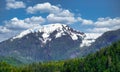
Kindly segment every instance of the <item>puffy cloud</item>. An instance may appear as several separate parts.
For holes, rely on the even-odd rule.
[[[11,32],[11,30],[3,26],[0,26],[0,34]]]
[[[6,28],[7,29],[7,33],[5,29],[4,33],[2,30],[2,33],[0,28],[0,42],[8,39],[14,36],[20,32],[21,31],[13,31]]]
[[[88,32],[95,33],[103,33],[112,29],[107,28],[91,28],[93,29],[88,29],[87,28]]]
[[[53,14],[55,13],[50,13],[47,17],[48,22],[53,23],[58,23],[71,24],[75,22],[76,22],[76,20],[73,13],[72,13],[68,10],[64,10],[59,13]]]
[[[6,9],[9,9],[7,10],[12,9],[25,8],[26,6],[24,2],[20,1],[10,0],[6,0],[7,4],[6,2]]]
[[[33,6],[28,7],[26,11],[29,13],[34,14],[32,13],[41,12],[53,13],[57,13],[61,11],[62,10],[58,7],[50,4],[51,3],[45,2],[47,3],[37,4],[36,5],[32,7]]]
[[[11,36],[10,35],[12,34],[8,33],[10,34],[6,33],[8,34],[4,33],[5,34],[1,33],[0,34],[0,42],[1,42],[10,38]]]
[[[84,18],[79,17],[76,19],[84,25],[90,25],[94,23],[92,20],[82,19]]]
[[[118,18],[111,18],[108,17],[104,18],[97,18],[99,19],[95,22],[92,23],[94,24],[90,24],[94,27],[92,28],[87,29],[87,31],[97,33],[103,33],[107,31],[119,29],[120,27],[120,18],[116,17]]]
[[[108,17],[106,18],[98,18],[98,21],[95,22],[95,25],[99,27],[112,27],[118,25],[120,25],[120,18],[114,18],[112,19]]]
[[[67,16],[74,16],[74,14],[69,11],[70,10],[60,8],[60,7],[53,5],[52,5],[48,2],[45,3],[37,4],[36,5],[32,7],[33,6],[29,6],[26,10],[28,14],[29,13],[33,14],[38,12],[43,13],[55,14],[55,15],[63,17],[65,16],[69,17]]]
[[[95,22],[95,26],[98,27],[102,27],[100,28],[104,27],[109,28],[111,30],[115,30],[120,28],[120,18],[116,17],[117,18],[112,18],[106,17],[108,18],[98,18],[98,21]]]
[[[67,17],[73,17],[75,15],[68,10],[62,10],[61,12],[56,14],[56,16]]]
[[[6,40],[12,36],[14,34],[11,34],[12,31],[6,27],[4,26],[0,26],[0,42]]]
[[[41,24],[45,22],[45,19],[40,16],[36,17],[37,16],[32,16],[34,17],[24,19],[24,22],[30,24]]]
[[[47,3],[37,4],[36,5],[32,7],[33,6],[28,7],[26,11],[29,13],[33,14],[38,12],[43,13],[48,13],[49,15],[47,17],[48,22],[53,23],[61,23],[70,24],[76,22],[74,15],[74,14],[69,11],[70,10],[60,8],[60,7],[53,5],[49,4],[51,3],[45,2]]]
[[[64,17],[53,14],[49,14],[47,17],[48,22],[53,23],[58,23],[71,24],[75,22],[76,21],[75,18],[70,16],[71,17],[67,16],[69,17],[65,16]]]
[[[16,17],[15,17],[12,19],[8,21],[5,21],[5,26],[10,29],[19,30],[27,29],[31,27],[37,26],[43,23],[44,23],[45,20],[43,20],[45,19],[40,16],[38,17],[34,17],[34,16],[30,18],[26,18],[23,20],[21,20]]]

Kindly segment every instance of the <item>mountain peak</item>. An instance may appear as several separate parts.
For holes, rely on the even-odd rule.
[[[84,36],[84,33],[77,31],[69,27],[68,25],[62,24],[56,23],[58,24],[52,24],[41,26],[31,28],[22,32],[16,36],[12,38],[12,40],[17,39],[19,39],[31,33],[42,33],[42,36],[43,40],[42,38],[43,41],[41,42],[46,43],[46,41],[50,40],[49,41],[51,40],[50,35],[51,34],[54,32],[56,32],[55,36],[54,34],[55,38],[58,38],[65,35],[70,35],[70,36],[73,40],[77,40],[79,36],[81,39],[84,38],[85,34]]]
[[[14,39],[21,38],[26,35],[31,33],[44,32],[44,34],[42,35],[45,39],[46,38],[50,35],[49,34],[56,30],[57,31],[59,32],[56,34],[56,38],[61,36],[62,35],[66,35],[63,33],[69,31],[70,29],[75,32],[76,32],[76,34],[80,33],[80,32],[74,30],[67,25],[63,24],[56,23],[58,24],[52,24],[41,26],[31,28],[22,32],[16,36],[11,39]],[[78,38],[74,35],[73,34],[73,39],[77,39]],[[84,34],[81,32],[81,36]],[[70,33],[72,31],[68,32]],[[79,34],[79,35],[80,35],[80,34]]]
[[[28,29],[24,31],[17,35],[18,36],[13,37],[13,39],[21,38],[26,35],[30,33],[40,32],[44,32],[43,31],[47,33],[53,32],[53,31],[57,29],[61,29],[63,25],[64,27],[68,25],[60,24],[48,24],[50,25],[39,26]],[[44,34],[44,36],[45,36],[45,35]]]

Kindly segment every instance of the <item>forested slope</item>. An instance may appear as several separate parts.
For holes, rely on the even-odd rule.
[[[94,53],[96,54],[91,54],[84,58],[78,59],[80,58],[68,60],[55,62],[39,63],[34,63],[29,65],[23,66],[18,67],[12,66],[4,62],[1,62],[0,65],[0,72],[120,72],[120,41],[118,42],[117,42],[113,44],[112,45],[105,48],[103,48],[98,52]]]

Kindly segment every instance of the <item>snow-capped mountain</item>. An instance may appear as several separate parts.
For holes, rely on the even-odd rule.
[[[87,33],[85,34],[82,32],[77,31],[71,28],[67,25],[61,24],[49,24],[51,25],[40,26],[36,27],[26,30],[15,36],[7,40],[0,43],[0,56],[8,56],[13,57],[20,60],[25,62],[34,61],[42,61],[57,60],[61,60],[68,59],[72,58],[85,56],[91,53],[93,53],[97,51],[101,48],[107,46],[116,41],[120,40],[120,29],[115,31],[110,31],[103,34],[104,35],[99,34],[95,34]]]
[[[62,25],[60,24],[49,24],[51,25],[47,25],[35,27],[24,31],[19,34],[11,39],[12,42],[14,39],[19,39],[31,33],[42,33],[42,35],[43,36],[39,37],[39,41],[40,40],[44,43],[48,42],[46,41],[51,41],[52,39],[51,37],[50,39],[50,34],[51,34],[56,31],[56,35],[55,33],[54,37],[57,38],[64,36],[68,34],[72,39],[73,40],[77,40],[79,36],[82,40],[85,36],[85,34],[81,32],[74,30],[68,26],[63,24]],[[35,35],[38,36],[38,34]]]
[[[85,35],[86,35],[82,41],[82,45],[81,43],[80,47],[89,47],[92,43],[96,41],[96,39],[102,35],[101,33],[85,33]]]
[[[26,30],[15,36],[7,40],[0,43],[0,55],[5,56],[9,56],[18,57],[18,59],[35,61],[39,61],[56,60],[60,60],[65,59],[72,58],[76,57],[79,50],[79,47],[83,40],[85,36],[86,35],[82,32],[77,31],[71,28],[67,25],[61,24],[49,24],[51,25],[40,26],[36,27]]]

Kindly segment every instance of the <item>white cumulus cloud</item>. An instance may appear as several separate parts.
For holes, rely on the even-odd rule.
[[[79,17],[76,19],[84,25],[89,25],[93,24],[93,21],[91,20],[84,19],[80,17]]]
[[[20,1],[10,0],[6,0],[6,9],[9,9],[7,10],[12,9],[25,8],[26,6],[24,2]]]
[[[98,18],[98,20],[94,22],[92,23],[94,24],[90,24],[95,27],[93,28],[86,29],[88,30],[86,31],[97,33],[103,33],[107,31],[113,30],[120,29],[120,18],[116,17],[116,18],[105,17],[107,18]]]
[[[52,5],[48,2],[45,3],[37,4],[34,6],[29,6],[26,11],[27,11],[27,12],[32,14],[37,12],[41,12],[54,13],[62,11],[61,10],[59,7]]]
[[[120,18],[113,18],[113,19],[108,17],[106,18],[98,18],[98,21],[95,22],[95,25],[99,27],[112,27],[118,25],[120,25]]]
[[[48,22],[53,23],[58,23],[71,24],[75,22],[76,21],[75,18],[70,16],[71,17],[67,16],[63,16],[65,17],[54,15],[56,14],[49,14],[47,17]]]
[[[32,27],[37,26],[45,22],[44,18],[40,17],[42,16],[36,17],[34,16],[30,18],[26,18],[23,20],[21,20],[16,17],[15,17],[8,21],[5,21],[5,26],[10,29],[20,30],[23,29],[27,29]]]
[[[88,32],[97,33],[103,33],[112,29],[108,28],[91,28],[93,29],[88,29],[87,28]]]
[[[3,33],[1,34],[11,32],[11,30],[3,26],[0,26],[0,34]]]
[[[52,5],[48,2],[45,3],[37,4],[34,6],[30,6],[26,9],[27,13],[33,14],[36,13],[48,13],[48,16],[46,18],[49,23],[60,23],[71,24],[75,22],[76,22],[74,15],[74,14],[69,11],[69,10],[58,7],[59,6]]]

